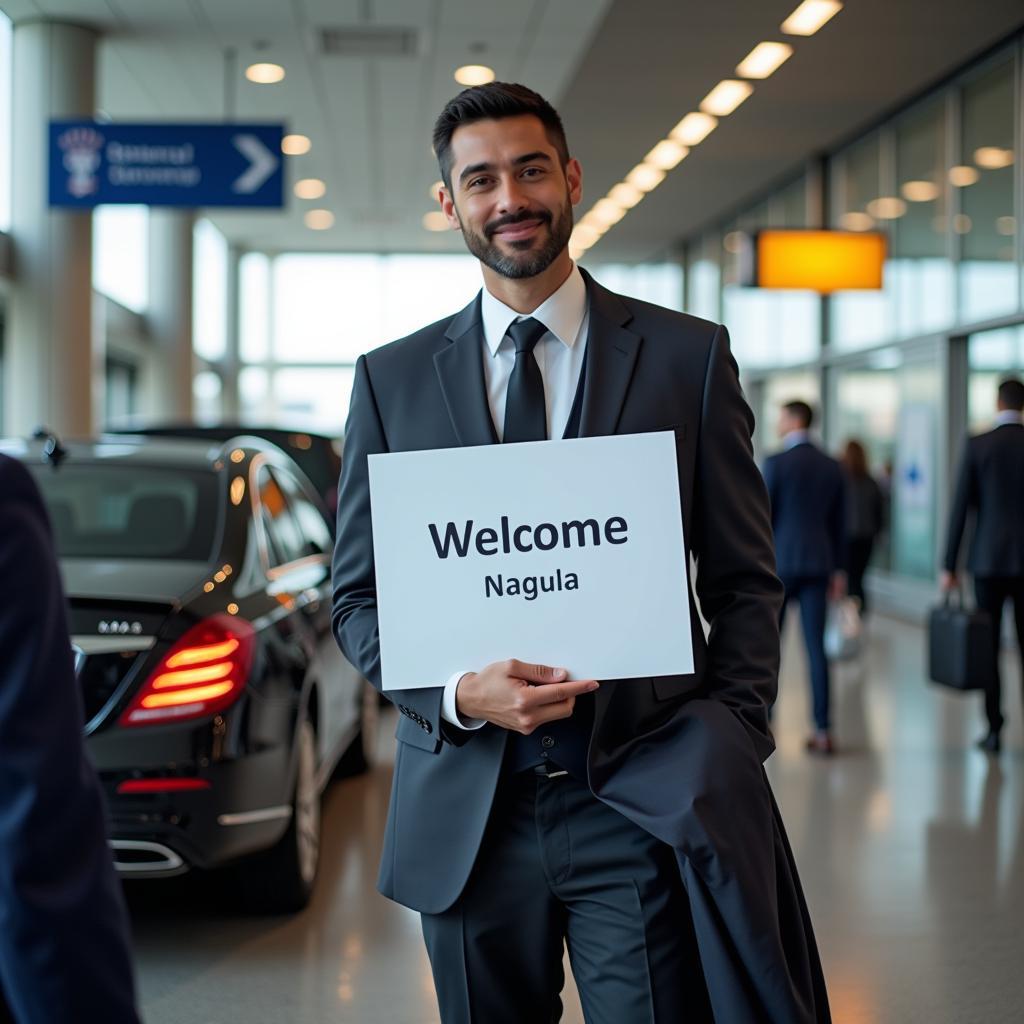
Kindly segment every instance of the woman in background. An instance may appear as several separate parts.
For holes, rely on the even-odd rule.
[[[866,454],[863,445],[858,440],[849,440],[846,445],[840,460],[847,474],[847,591],[849,596],[858,599],[862,615],[868,609],[863,585],[863,579],[877,537],[883,526],[883,499],[880,487],[868,471]]]

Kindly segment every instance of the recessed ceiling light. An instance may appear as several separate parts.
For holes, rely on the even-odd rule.
[[[630,171],[624,181],[645,193],[649,192],[664,180],[666,172],[647,164],[639,164]]]
[[[299,134],[291,134],[284,137],[281,144],[282,152],[288,155],[294,156],[303,155],[309,152],[311,148],[311,140],[306,136]]]
[[[700,109],[706,113],[721,117],[729,115],[753,92],[753,86],[748,82],[736,80],[723,80],[708,94],[700,104]]]
[[[949,179],[952,184],[957,187],[967,187],[977,182],[980,177],[980,173],[977,168],[967,165],[958,165],[949,169]]]
[[[953,219],[953,229],[956,234],[967,234],[972,230],[973,224],[971,219],[967,214],[959,213]]]
[[[927,180],[912,180],[904,183],[901,188],[901,192],[904,198],[912,202],[927,202],[936,199],[940,193],[940,189],[937,183]]]
[[[333,226],[335,219],[334,215],[331,211],[324,209],[314,209],[306,212],[304,216],[304,221],[307,227],[313,230],[326,230]]]
[[[877,219],[897,219],[905,215],[907,208],[906,202],[898,197],[879,197],[868,202],[865,207],[868,214]]]
[[[434,232],[440,232],[449,230],[449,226],[446,216],[439,210],[434,210],[425,214],[422,219],[422,225],[426,230]]]
[[[255,63],[247,67],[245,74],[248,80],[258,84],[273,84],[282,81],[285,76],[285,69],[280,65],[272,63]]]
[[[632,185],[622,182],[615,186],[609,191],[608,196],[610,199],[625,209],[629,209],[633,207],[642,200],[644,193],[639,189]]]
[[[1000,169],[1012,165],[1014,161],[1013,149],[1005,149],[998,147],[982,147],[975,150],[974,155],[974,161],[980,167],[986,169]]]
[[[695,146],[705,139],[714,129],[717,125],[717,119],[709,114],[698,112],[691,112],[680,121],[670,133],[671,138],[687,146]]]
[[[846,230],[855,231],[867,231],[874,227],[875,223],[874,219],[869,214],[859,211],[850,211],[841,215],[840,222],[840,226]]]
[[[429,195],[432,200],[437,201],[439,192],[444,187],[444,183],[442,180],[438,180],[431,185]]]
[[[667,139],[658,143],[646,156],[643,162],[647,164],[665,171],[669,171],[678,165],[689,152],[688,148],[673,140]]]
[[[843,4],[837,0],[804,0],[781,25],[782,31],[790,35],[809,36],[814,34],[843,8]]]
[[[298,198],[310,200],[320,198],[325,194],[326,190],[325,184],[322,180],[313,178],[308,178],[297,181],[294,186],[294,193]]]
[[[742,77],[754,79],[766,79],[793,54],[793,48],[789,44],[777,42],[762,42],[756,46],[736,68],[736,73]]]
[[[1016,222],[1014,216],[1002,216],[997,218],[996,223],[996,227],[997,233],[1003,236],[1014,236],[1016,228]]]
[[[457,82],[468,87],[482,85],[494,81],[496,76],[494,70],[489,67],[481,65],[465,65],[457,69],[454,73],[454,77]]]

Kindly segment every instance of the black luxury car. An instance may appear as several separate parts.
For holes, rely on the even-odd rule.
[[[337,439],[301,430],[289,430],[278,427],[233,424],[201,425],[190,423],[167,423],[114,431],[118,433],[155,437],[183,437],[224,442],[236,436],[253,436],[268,441],[285,451],[294,461],[312,484],[321,502],[333,534],[337,500],[337,491],[341,466],[341,442]]]
[[[23,460],[35,475],[49,509],[68,598],[86,721],[87,743],[109,800],[111,844],[119,871],[126,876],[152,877],[233,863],[232,873],[253,906],[270,911],[299,910],[309,899],[318,868],[320,793],[339,768],[353,771],[365,766],[377,711],[376,693],[339,652],[330,630],[330,535],[310,484],[283,451],[261,439],[240,436],[224,443],[108,436],[97,441],[63,446],[54,438],[0,442],[0,450]]]

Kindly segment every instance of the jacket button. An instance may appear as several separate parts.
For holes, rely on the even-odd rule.
[[[547,735],[542,738],[542,744],[543,748],[548,749],[554,747],[555,741],[553,737]]]

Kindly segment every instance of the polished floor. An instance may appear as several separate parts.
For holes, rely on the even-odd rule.
[[[833,686],[840,753],[831,760],[810,758],[802,749],[807,711],[805,669],[795,622],[785,638],[784,671],[776,720],[779,748],[768,765],[799,864],[825,964],[836,1024],[1014,1024],[1024,1021],[1024,738],[1017,658],[1006,658],[1008,720],[1003,753],[996,759],[971,749],[982,728],[979,700],[941,693],[924,682],[921,630],[891,621],[877,620],[862,664],[840,666]],[[389,784],[388,756],[369,775],[337,784],[326,795],[324,863],[313,907],[290,921],[247,916],[225,904],[216,878],[133,884],[129,892],[137,954],[141,1004],[147,1024],[436,1024],[438,1018],[416,915],[379,897],[373,889]],[[565,1024],[583,1024],[571,979],[567,986]]]

